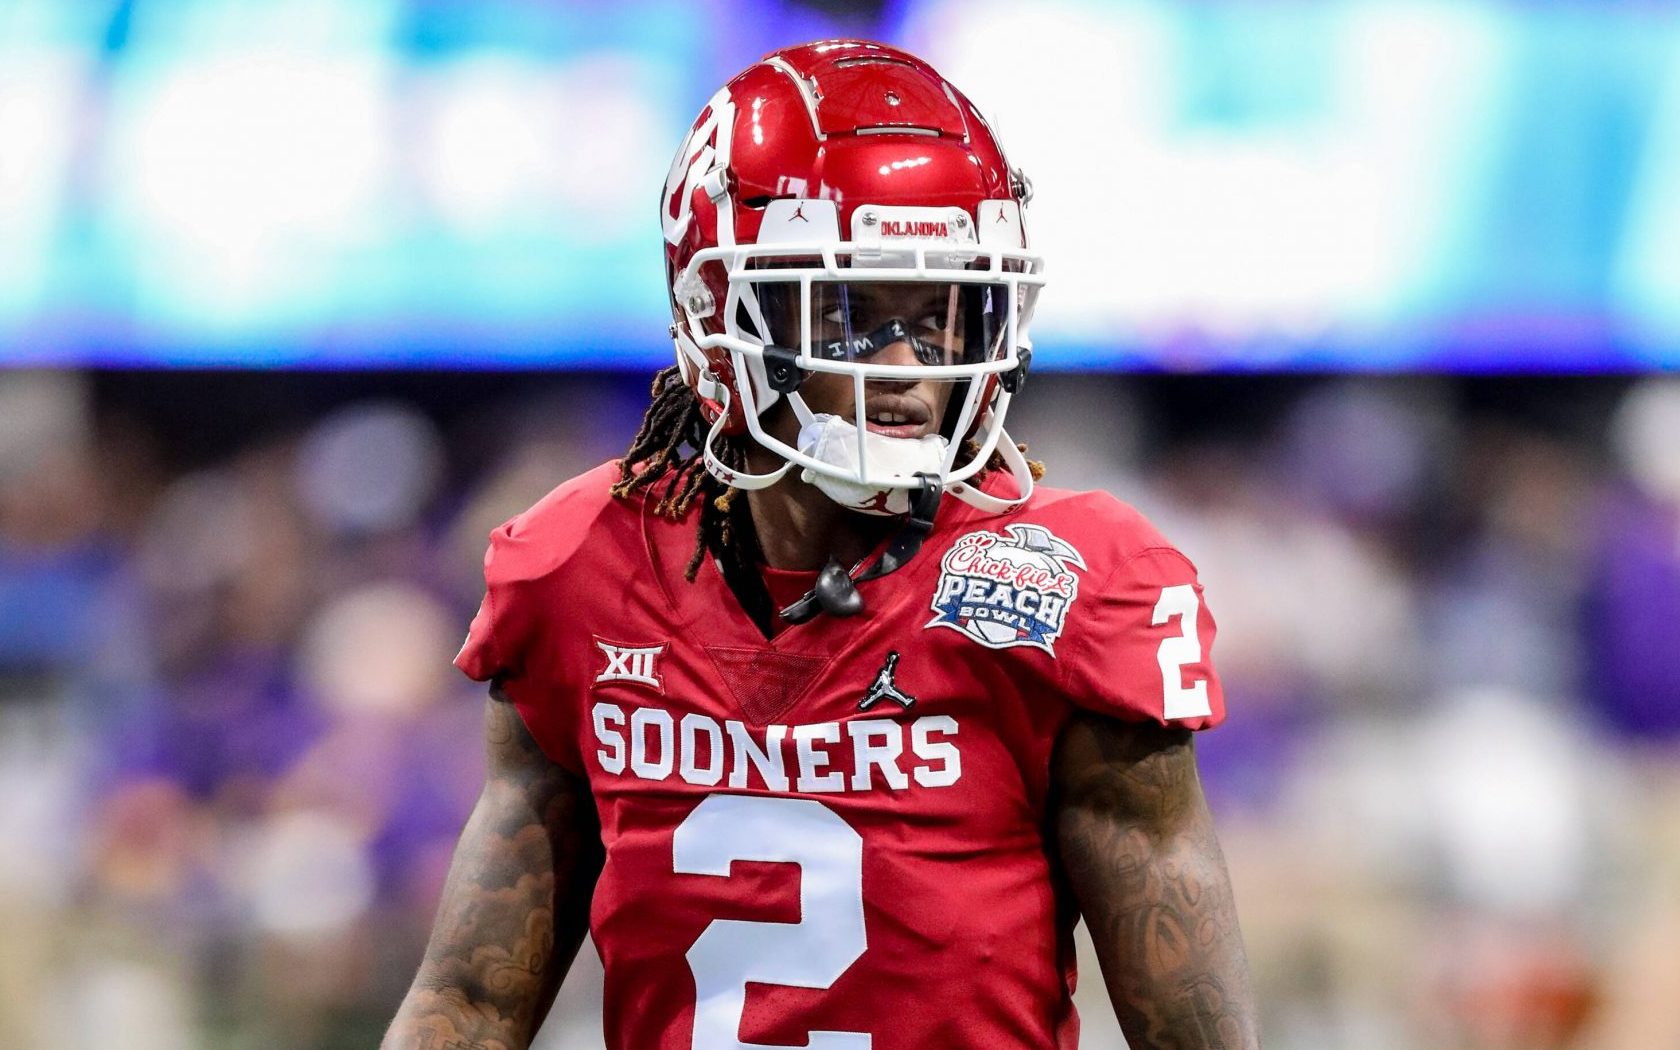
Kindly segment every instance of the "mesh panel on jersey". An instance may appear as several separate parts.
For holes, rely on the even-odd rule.
[[[793,706],[812,687],[828,660],[824,658],[794,655],[765,649],[707,646],[706,651],[720,676],[729,687],[739,708],[749,722],[761,726],[769,723]]]

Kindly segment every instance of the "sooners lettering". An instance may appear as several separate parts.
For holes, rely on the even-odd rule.
[[[885,237],[902,237],[950,239],[951,235],[948,223],[931,221],[916,221],[884,220],[881,224],[881,234]]]
[[[726,782],[733,789],[761,788],[776,793],[828,793],[907,789],[912,782],[926,788],[950,787],[961,778],[961,755],[955,741],[960,725],[949,715],[922,716],[907,724],[880,717],[790,726],[773,723],[760,731],[734,719],[721,722],[700,713],[685,714],[678,723],[667,710],[596,702],[590,718],[599,747],[595,756],[604,773],[653,781],[677,779],[706,788]]]

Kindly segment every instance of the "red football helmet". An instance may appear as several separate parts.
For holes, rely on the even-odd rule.
[[[1030,360],[1028,326],[1042,281],[1042,259],[1029,248],[1022,208],[1030,198],[1029,182],[1007,162],[993,131],[970,102],[921,59],[883,44],[832,40],[775,51],[728,83],[707,103],[678,152],[663,191],[662,217],[678,364],[713,424],[704,448],[707,468],[737,488],[764,488],[798,463],[808,479],[833,478],[876,497],[857,500],[857,508],[902,512],[921,472],[960,498],[995,510],[1024,500],[1032,484],[1024,459],[1003,430],[1003,418]],[[957,382],[934,451],[907,459],[865,435],[865,381],[915,378]],[[845,429],[840,452],[796,448],[766,432],[759,416],[785,396],[803,427],[815,419],[797,389],[811,371],[851,375],[858,427]],[[850,315],[847,296],[908,282],[931,287],[934,301],[949,307],[953,339],[919,339],[911,317],[896,318],[868,333],[834,329]],[[729,470],[712,449],[719,435],[744,433],[784,458],[782,468],[764,476]],[[1019,499],[1002,500],[961,483],[976,473],[1000,450],[1020,487]],[[913,347],[917,364],[882,364],[869,359],[899,341]],[[978,446],[978,454],[963,458],[968,438]]]

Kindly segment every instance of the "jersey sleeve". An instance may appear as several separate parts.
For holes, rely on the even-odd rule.
[[[1062,691],[1075,706],[1126,721],[1147,721],[1196,730],[1217,726],[1225,717],[1224,693],[1210,657],[1216,630],[1193,564],[1173,547],[1149,547],[1123,560],[1100,586],[1079,595],[1058,659]]]
[[[558,647],[545,643],[546,627],[542,619],[539,595],[543,580],[530,578],[528,548],[516,519],[493,531],[484,564],[486,591],[463,646],[453,663],[472,680],[491,683],[513,701],[528,730],[548,757],[573,772],[581,774],[583,767],[576,737],[562,700],[566,694],[552,656]]]

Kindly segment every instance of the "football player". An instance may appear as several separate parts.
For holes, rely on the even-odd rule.
[[[1198,781],[1190,734],[1224,718],[1223,694],[1209,657],[1215,631],[1193,565],[1136,512],[1108,495],[1048,489],[1002,425],[1030,367],[1029,322],[1044,278],[1025,221],[1030,187],[969,101],[916,56],[880,44],[837,40],[773,52],[713,96],[676,156],[661,201],[677,363],[654,379],[652,403],[627,455],[568,482],[492,534],[486,596],[456,664],[489,687],[487,782],[457,850],[426,957],[385,1041],[387,1048],[491,1050],[528,1046],[587,930],[603,960],[606,1044],[624,1050],[1074,1048],[1072,925],[1088,922],[1121,1026],[1134,1049],[1257,1047],[1255,1007],[1227,875]]]

